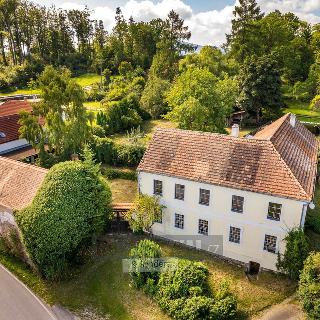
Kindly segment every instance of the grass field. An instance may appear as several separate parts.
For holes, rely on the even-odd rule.
[[[81,86],[83,87],[92,85],[93,83],[100,82],[100,76],[96,74],[92,73],[88,73],[77,77],[75,77],[76,82]],[[40,94],[40,90],[38,89],[31,89],[27,87],[25,88],[24,88],[8,92],[1,92],[0,90],[0,96],[14,95],[27,94],[31,94],[29,95],[36,94]]]
[[[286,112],[290,112],[296,114],[299,120],[303,121],[320,123],[320,111],[316,111],[310,110],[309,105],[309,103],[297,101],[295,100],[287,100],[286,103],[287,103],[287,107],[284,111]]]
[[[133,202],[133,201],[137,194],[138,188],[137,183],[138,182],[129,180],[121,179],[115,179],[109,181],[112,192],[112,199],[113,203],[126,202]]]
[[[89,86],[95,83],[100,83],[101,79],[100,75],[93,73],[89,73],[76,77],[75,78],[76,82],[82,87]]]
[[[11,260],[0,254],[0,261],[16,274],[33,290],[52,304],[60,304],[76,312],[81,312],[85,307],[105,315],[109,315],[109,319],[122,320],[167,320],[168,318],[150,298],[130,285],[129,275],[122,273],[122,259],[126,258],[130,249],[141,237],[132,235],[116,236],[106,236],[105,242],[101,244],[95,254],[90,258],[86,264],[75,271],[71,280],[54,283],[46,282],[34,275],[19,262]],[[208,266],[210,274],[210,285],[214,288],[221,279],[229,279],[232,292],[237,295],[239,303],[238,307],[239,311],[238,318],[243,319],[255,314],[264,309],[283,300],[294,292],[296,284],[283,276],[272,273],[262,272],[257,280],[249,280],[245,277],[243,268],[227,263],[208,254],[184,247],[163,242],[159,242],[165,256],[171,256],[201,261]]]

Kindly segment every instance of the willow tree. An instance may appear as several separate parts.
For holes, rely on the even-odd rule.
[[[36,149],[46,141],[50,149],[58,156],[68,157],[71,153],[79,153],[90,137],[90,130],[88,122],[88,114],[83,104],[85,97],[83,90],[71,77],[70,71],[65,68],[54,69],[52,66],[48,66],[40,76],[38,80],[39,87],[41,91],[42,100],[33,107],[33,112],[31,115],[21,114],[20,123],[21,126],[20,131],[21,137],[25,138],[32,143]],[[42,127],[40,122],[44,122]]]

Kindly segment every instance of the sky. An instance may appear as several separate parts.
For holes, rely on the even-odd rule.
[[[48,6],[53,4],[64,9],[80,9],[87,5],[92,12],[92,17],[103,21],[107,30],[110,31],[114,25],[115,8],[120,6],[125,18],[133,17],[135,21],[148,21],[154,18],[165,18],[172,8],[184,19],[192,34],[190,41],[195,44],[202,45],[214,45],[221,46],[225,40],[225,34],[229,33],[231,26],[232,12],[238,0],[34,0],[33,2]],[[277,9],[283,12],[292,12],[296,14],[301,18],[311,23],[320,23],[320,0],[256,0],[264,13]]]

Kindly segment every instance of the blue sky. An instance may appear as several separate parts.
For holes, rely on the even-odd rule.
[[[114,24],[115,7],[121,6],[124,16],[128,19],[131,15],[137,21],[147,21],[156,17],[165,18],[169,11],[173,9],[181,15],[190,29],[192,34],[191,41],[196,44],[204,45],[208,44],[220,46],[225,40],[225,34],[230,31],[232,15],[233,10],[238,0],[35,0],[33,1],[43,5],[55,5],[66,9],[81,8],[86,5],[93,11],[92,15],[94,19],[99,19],[103,20],[107,30],[111,30]],[[311,23],[320,23],[320,0],[256,0],[264,12],[270,12],[277,9],[283,12],[291,11],[296,14],[301,18]]]

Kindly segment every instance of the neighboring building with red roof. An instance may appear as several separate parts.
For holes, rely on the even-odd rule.
[[[283,253],[285,246],[284,239],[289,229],[296,227],[303,227],[307,208],[312,202],[317,171],[318,142],[314,135],[303,126],[293,114],[287,114],[248,138],[241,138],[234,132],[231,136],[211,133],[172,129],[157,129],[138,168],[139,189],[142,193],[159,196],[165,208],[161,219],[153,225],[152,229],[155,234],[178,241],[199,241],[204,249],[241,262],[260,266],[269,269],[276,270],[277,252]]]
[[[25,139],[19,139],[19,112],[23,110],[28,112],[32,112],[32,106],[28,101],[24,100],[9,100],[3,103],[0,103],[0,154],[4,154],[30,145]]]

